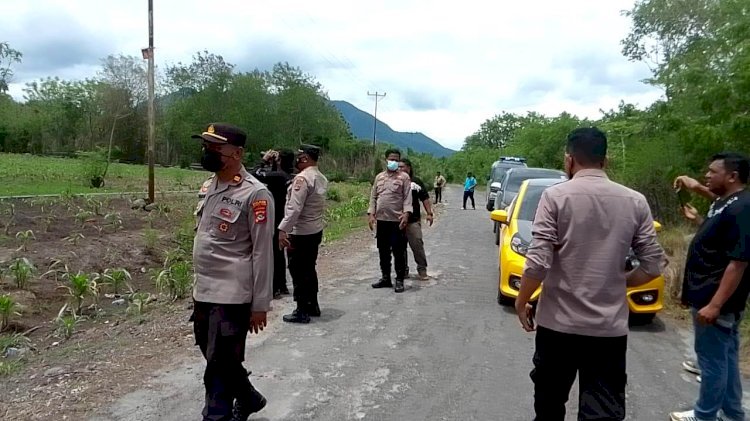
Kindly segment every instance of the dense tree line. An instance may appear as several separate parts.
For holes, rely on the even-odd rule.
[[[437,161],[423,156],[418,160],[425,171],[442,170],[456,180],[461,180],[468,170],[485,177],[491,163],[502,155],[526,156],[529,165],[556,168],[561,168],[565,135],[574,127],[583,125],[600,127],[609,135],[610,176],[647,195],[657,216],[668,221],[677,217],[677,200],[670,188],[672,177],[685,172],[698,176],[703,175],[709,156],[723,150],[750,152],[750,4],[745,0],[640,0],[625,14],[632,19],[632,30],[622,42],[623,54],[631,60],[647,63],[652,70],[652,77],[646,82],[663,90],[665,98],[642,110],[622,102],[617,109],[606,111],[596,120],[583,120],[565,113],[555,117],[542,116],[535,113],[520,115],[501,113],[483,123],[477,132],[466,138],[463,149],[449,159]]]
[[[189,137],[213,121],[229,121],[247,130],[249,139],[247,160],[254,161],[267,148],[295,147],[301,143],[315,143],[331,153],[325,154],[329,170],[339,176],[343,174],[371,173],[373,154],[353,139],[346,124],[336,109],[331,106],[322,86],[310,75],[286,63],[279,63],[269,71],[236,72],[235,67],[218,55],[203,51],[194,55],[192,62],[169,65],[158,74],[156,154],[159,164],[187,166],[197,160],[200,145]],[[103,59],[100,72],[91,79],[67,81],[52,77],[26,84],[23,101],[17,102],[7,95],[7,83],[12,75],[12,65],[22,60],[22,55],[6,44],[0,44],[0,92],[0,152],[73,155],[81,151],[104,150],[112,146],[112,158],[125,162],[144,163],[147,138],[147,85],[144,61],[132,56],[114,55]]]

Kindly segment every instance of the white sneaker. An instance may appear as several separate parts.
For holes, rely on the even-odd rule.
[[[702,420],[696,417],[694,411],[690,410],[691,411],[678,412],[674,412],[670,413],[670,421],[710,421],[708,420]]]
[[[684,361],[682,364],[683,369],[693,374],[700,375],[701,371],[693,361]]]
[[[696,381],[699,383],[701,383],[702,379],[701,375],[697,375],[696,377]]]

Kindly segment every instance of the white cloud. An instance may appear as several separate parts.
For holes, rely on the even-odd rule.
[[[282,59],[311,73],[324,85],[332,99],[346,100],[371,113],[374,104],[367,90],[389,93],[380,104],[378,116],[396,130],[421,131],[454,149],[486,119],[503,110],[521,112],[532,110],[554,115],[566,111],[594,118],[600,109],[614,108],[621,99],[645,106],[660,96],[660,92],[638,82],[649,75],[643,64],[628,62],[620,53],[620,40],[626,35],[630,23],[619,12],[632,7],[633,0],[593,0],[498,2],[479,0],[428,3],[416,0],[386,0],[375,3],[322,0],[314,3],[283,0],[268,2],[246,2],[238,0],[154,0],[157,64],[189,60],[194,52],[205,49],[220,54],[243,70],[269,66]],[[4,40],[25,53],[23,65],[18,67],[11,93],[20,98],[22,83],[50,74],[68,78],[93,76],[100,58],[111,52],[138,56],[148,40],[146,1],[121,0],[97,1],[36,0],[32,2],[1,2],[0,23],[4,29]]]

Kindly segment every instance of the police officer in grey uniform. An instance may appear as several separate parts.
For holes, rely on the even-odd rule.
[[[310,323],[310,316],[317,317],[321,314],[317,298],[318,288],[318,279],[315,267],[323,233],[328,181],[318,168],[317,164],[321,149],[312,145],[301,145],[297,155],[296,166],[299,171],[288,190],[286,204],[285,215],[279,226],[279,246],[287,248],[290,272],[294,288],[294,298],[298,306],[291,314],[283,316],[283,321],[291,323]]]
[[[203,141],[201,164],[207,170],[215,173],[201,188],[200,199],[196,212],[198,221],[194,243],[193,259],[195,274],[193,319],[196,342],[207,362],[204,378],[206,392],[203,421],[246,421],[250,414],[260,411],[266,404],[266,399],[253,387],[243,366],[247,331],[258,333],[264,329],[272,297],[273,265],[274,212],[272,196],[264,185],[246,171],[242,164],[246,135],[241,129],[228,124],[213,123],[202,134],[193,136]]]

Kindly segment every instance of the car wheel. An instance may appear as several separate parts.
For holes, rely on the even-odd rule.
[[[630,324],[637,325],[647,325],[652,323],[656,315],[655,313],[648,313],[642,314],[630,313]]]
[[[508,297],[504,296],[500,291],[498,291],[497,300],[498,304],[499,304],[503,306],[509,306],[514,304],[515,300],[515,299]]]

